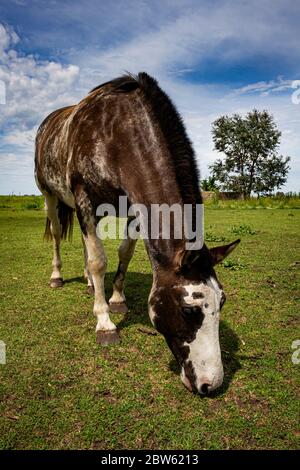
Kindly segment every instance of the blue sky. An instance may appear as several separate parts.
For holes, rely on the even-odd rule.
[[[284,190],[300,191],[300,105],[292,102],[293,82],[300,79],[300,2],[285,0],[250,0],[246,1],[192,0],[119,0],[113,1],[79,0],[12,0],[0,3],[0,81],[6,85],[6,103],[0,91],[0,194],[38,193],[33,176],[34,139],[37,127],[43,118],[56,108],[77,102],[92,88],[98,84],[121,74],[126,70],[133,72],[146,71],[155,76],[177,105],[184,118],[190,136],[195,148],[202,177],[209,175],[208,166],[220,155],[212,149],[211,124],[221,114],[245,113],[254,108],[267,109],[272,113],[282,133],[280,153],[291,156],[292,169]]]

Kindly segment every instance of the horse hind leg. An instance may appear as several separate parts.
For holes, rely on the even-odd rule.
[[[128,309],[126,304],[126,300],[124,292],[124,288],[125,276],[130,262],[134,253],[135,246],[137,240],[130,238],[127,234],[127,228],[130,221],[128,221],[125,234],[126,233],[127,237],[125,237],[120,246],[118,251],[119,259],[119,263],[117,272],[114,279],[113,286],[113,293],[109,301],[110,311],[115,312],[127,313]]]
[[[62,263],[61,260],[60,251],[61,233],[62,231],[60,222],[59,217],[58,200],[56,196],[45,195],[48,216],[46,224],[45,237],[50,237],[53,241],[53,253],[52,266],[53,268],[49,284],[51,288],[56,288],[63,287],[63,280],[61,272]]]
[[[63,287],[63,279],[61,273],[61,266],[62,266],[60,254],[60,244],[61,240],[67,238],[67,234],[71,240],[72,235],[74,210],[65,204],[54,195],[45,194],[45,198],[47,207],[47,218],[45,234],[45,238],[52,238],[53,242],[53,258],[52,263],[53,269],[49,284],[53,288]]]

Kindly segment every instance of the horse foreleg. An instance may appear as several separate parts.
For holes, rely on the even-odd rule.
[[[88,260],[87,251],[84,238],[82,234],[82,240],[84,255],[84,277],[87,281],[87,286],[86,293],[89,295],[94,295],[94,288],[93,284],[92,277],[89,272],[88,267]]]
[[[86,213],[84,219],[82,228],[84,241],[87,253],[87,263],[88,271],[92,279],[95,294],[93,312],[97,319],[96,331],[97,337],[97,342],[103,345],[106,345],[119,342],[120,338],[115,324],[110,320],[109,311],[109,307],[105,299],[104,281],[107,262],[103,246],[101,240],[97,237],[96,230],[96,225],[93,217],[88,217]]]
[[[91,275],[94,287],[95,295],[93,312],[97,319],[96,331],[97,333],[97,342],[104,345],[117,342],[119,341],[119,336],[115,324],[110,320],[109,313],[109,307],[105,299],[104,281],[107,262],[103,247],[101,242],[97,236],[95,231],[88,231],[84,238],[87,251],[88,263],[88,270]]]
[[[45,195],[47,207],[47,214],[50,221],[50,228],[52,236],[53,242],[53,256],[52,265],[53,269],[50,280],[49,284],[51,288],[57,288],[63,286],[63,280],[62,276],[61,271],[62,264],[60,254],[61,230],[61,226],[58,213],[58,200],[55,196],[51,196],[47,195],[46,197]]]
[[[113,286],[113,292],[112,296],[109,301],[110,310],[113,312],[119,312],[126,313],[128,310],[126,304],[126,300],[124,292],[124,285],[125,277],[130,261],[132,258],[137,240],[132,239],[128,237],[123,240],[120,246],[118,251],[119,257],[119,263],[117,272],[114,279]]]

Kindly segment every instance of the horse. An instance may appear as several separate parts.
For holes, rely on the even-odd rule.
[[[96,87],[77,104],[59,109],[51,113],[40,125],[36,138],[35,163],[35,177],[37,185],[45,198],[47,209],[45,236],[53,239],[53,269],[50,280],[50,287],[57,288],[64,286],[61,272],[60,241],[71,234],[75,210],[79,221],[85,252],[86,263],[85,274],[88,280],[89,288],[94,290],[94,301],[93,312],[96,317],[96,339],[101,346],[116,343],[120,340],[120,334],[110,317],[110,312],[127,312],[124,290],[125,275],[135,247],[136,239],[130,236],[123,239],[119,249],[119,264],[113,283],[113,292],[108,304],[105,299],[104,280],[107,262],[102,242],[97,233],[97,207],[108,202],[117,208],[120,196],[126,196],[131,204],[142,204],[149,208],[153,205],[192,205],[193,223],[196,216],[195,207],[203,203],[195,154],[181,117],[172,101],[154,78],[143,72],[135,76],[127,74]],[[153,325],[164,337],[179,365],[183,384],[192,392],[206,395],[220,386],[224,377],[219,338],[220,311],[225,301],[225,294],[214,269],[238,244],[240,239],[229,244],[209,249],[204,243],[199,249],[187,249],[185,236],[178,239],[172,236],[168,239],[154,238],[149,235],[144,241],[152,269],[153,279],[148,301],[149,316]]]

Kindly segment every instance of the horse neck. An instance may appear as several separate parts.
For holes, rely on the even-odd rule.
[[[169,266],[173,265],[175,256],[184,250],[185,243],[185,239],[175,239],[172,235],[173,227],[171,223],[171,235],[170,239],[153,239],[151,235],[151,211],[153,211],[155,206],[167,205],[169,207],[176,205],[180,209],[183,215],[184,205],[188,202],[183,199],[177,180],[175,172],[166,155],[160,155],[160,157],[154,160],[152,156],[147,167],[147,171],[140,169],[139,173],[138,184],[136,179],[128,179],[125,189],[131,204],[145,206],[148,217],[146,231],[148,236],[144,240],[148,254],[154,273]],[[139,164],[145,165],[146,156],[144,154],[143,163],[136,162],[135,167],[136,172]]]

